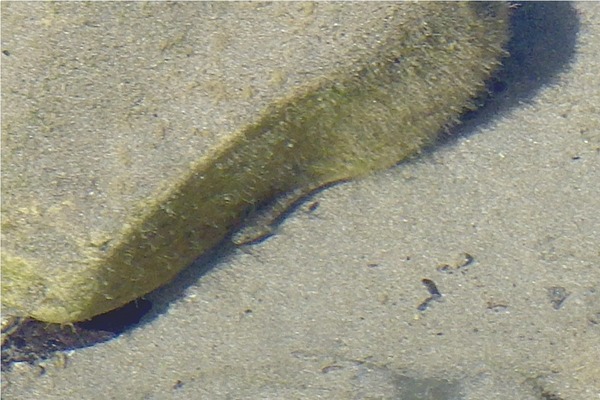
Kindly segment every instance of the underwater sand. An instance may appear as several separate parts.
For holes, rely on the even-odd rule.
[[[43,375],[39,367],[21,364],[2,374],[2,397],[8,399],[157,399],[220,398],[453,399],[546,399],[583,400],[600,398],[600,112],[600,3],[548,4],[536,6],[541,17],[563,12],[558,34],[549,32],[535,49],[536,65],[521,65],[506,92],[437,147],[412,161],[365,179],[328,188],[303,204],[283,222],[276,236],[244,249],[224,251],[185,272],[175,283],[149,296],[155,311],[139,327],[112,341],[71,353],[65,365],[47,363]],[[433,280],[443,297],[418,310],[430,294],[422,279]],[[580,24],[575,31],[568,28],[578,15]]]

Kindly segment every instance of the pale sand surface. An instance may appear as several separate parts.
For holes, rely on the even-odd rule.
[[[275,237],[243,250],[222,250],[217,257],[185,272],[174,284],[150,296],[159,315],[150,316],[144,324],[113,341],[73,352],[64,368],[49,363],[41,376],[38,368],[20,364],[3,375],[3,398],[10,399],[219,399],[232,398],[273,399],[344,398],[424,399],[424,387],[430,387],[434,399],[543,399],[584,400],[600,398],[600,78],[600,3],[575,3],[580,20],[575,52],[561,72],[520,104],[489,111],[445,143],[417,159],[369,178],[328,188],[303,204],[284,221]],[[421,280],[433,279],[444,296],[422,313],[416,309],[429,295]],[[559,286],[569,295],[556,310],[549,293]],[[475,261],[451,273],[437,271],[440,265],[460,266],[465,252]],[[320,204],[313,212],[307,210],[313,200]],[[202,276],[200,269],[211,268]]]

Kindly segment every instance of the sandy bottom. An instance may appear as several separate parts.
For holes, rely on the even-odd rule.
[[[414,160],[368,178],[327,188],[302,205],[283,222],[276,236],[245,249],[225,250],[186,271],[175,283],[149,296],[155,310],[140,326],[112,341],[70,353],[65,360],[47,362],[44,368],[21,363],[2,375],[3,399],[223,399],[227,398],[276,399],[501,399],[600,400],[600,2],[558,6],[567,27],[556,36],[565,47],[543,42],[531,50],[540,65],[521,65],[520,76],[489,106],[442,144]],[[430,299],[432,287],[423,284],[423,278],[434,282],[443,297]]]

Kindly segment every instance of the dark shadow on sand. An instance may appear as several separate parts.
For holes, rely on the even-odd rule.
[[[451,129],[450,143],[454,137],[471,134],[476,128],[491,122],[497,117],[534,99],[541,88],[555,83],[559,74],[568,70],[575,54],[580,22],[576,11],[569,2],[524,2],[512,10],[511,23],[511,38],[507,47],[509,54],[504,60],[501,68],[487,84],[487,93],[477,100],[479,106],[477,110],[465,113],[461,120],[461,124]],[[442,143],[448,140],[447,134],[440,139]]]

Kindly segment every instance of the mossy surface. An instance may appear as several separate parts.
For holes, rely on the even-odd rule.
[[[2,252],[3,304],[18,313],[45,321],[63,323],[83,320],[118,307],[168,282],[182,269],[225,237],[252,205],[299,187],[324,185],[331,182],[355,178],[393,165],[433,142],[438,132],[455,121],[464,110],[471,107],[470,100],[483,88],[485,80],[499,63],[507,37],[507,6],[502,3],[426,3],[422,4],[397,4],[387,10],[376,46],[361,53],[361,58],[352,63],[301,83],[263,108],[257,116],[240,125],[185,169],[176,179],[162,183],[152,196],[136,200],[118,229],[96,234],[91,245],[88,237],[73,237],[71,243],[78,251],[65,257],[57,247],[41,257],[34,251]],[[3,223],[3,243],[25,239],[8,217]],[[60,264],[66,261],[78,265],[76,273]],[[35,207],[30,206],[24,213],[36,214]],[[51,264],[53,269],[37,268],[43,263]],[[44,226],[27,229],[33,235]],[[52,219],[43,222],[51,227]],[[17,190],[14,185],[4,190]]]

